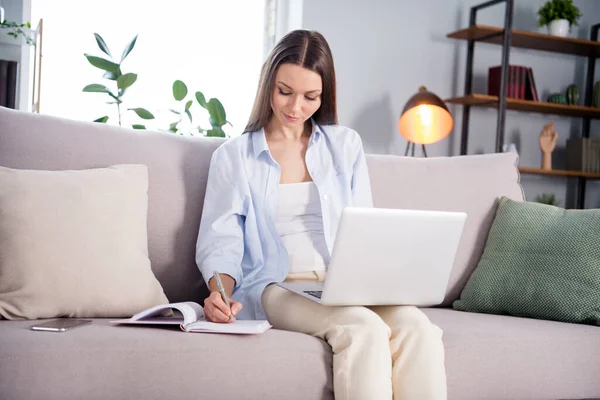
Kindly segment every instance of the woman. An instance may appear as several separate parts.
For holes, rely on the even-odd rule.
[[[298,30],[288,34],[277,44],[264,64],[254,106],[244,135],[226,142],[215,151],[211,160],[205,200],[197,245],[197,262],[211,293],[205,302],[205,314],[210,321],[226,323],[234,317],[245,319],[268,319],[275,328],[305,333],[325,340],[331,345],[334,355],[334,390],[336,399],[446,399],[446,387],[442,333],[418,308],[405,306],[373,307],[329,307],[318,304],[272,284],[286,280],[323,280],[342,210],[346,206],[372,207],[370,182],[360,137],[354,130],[337,125],[335,74],[332,56],[327,42],[320,33]],[[219,273],[227,294],[232,300],[228,308],[220,295],[213,276],[214,271]]]

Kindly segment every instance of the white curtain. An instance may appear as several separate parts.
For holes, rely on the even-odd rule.
[[[188,98],[193,100],[195,91],[201,91],[207,100],[214,96],[221,101],[233,126],[224,126],[226,133],[233,137],[241,134],[250,113],[265,52],[265,0],[104,0],[100,1],[62,0],[31,0],[32,21],[44,20],[43,61],[41,92],[41,113],[88,121],[107,115],[109,124],[117,124],[117,107],[105,103],[111,100],[107,94],[82,92],[83,87],[94,82],[116,89],[116,83],[102,78],[103,71],[92,66],[83,53],[108,58],[98,47],[93,34],[98,33],[103,37],[117,63],[125,46],[138,34],[136,45],[120,67],[123,73],[132,72],[138,74],[137,82],[124,94],[122,107],[123,125],[144,124],[149,128],[167,129],[178,117],[167,110],[180,106],[172,97],[172,83],[178,79],[186,83],[189,91]],[[191,109],[195,124],[209,128],[208,113],[195,102]],[[126,108],[145,107],[157,117],[155,121],[144,121]]]

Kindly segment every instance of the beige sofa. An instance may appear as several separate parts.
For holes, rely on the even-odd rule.
[[[117,327],[97,318],[92,325],[58,335],[29,331],[32,321],[0,321],[0,399],[23,399],[332,399],[332,353],[326,343],[311,336],[272,329],[263,335],[244,337],[184,333],[175,329]],[[431,320],[444,330],[449,399],[567,399],[600,398],[600,328],[540,320],[460,312],[451,309],[481,255],[499,196],[523,200],[514,154],[493,154],[460,157],[421,159],[369,154],[368,159],[375,206],[386,207],[466,211],[468,219],[443,306],[424,310]],[[147,164],[149,172],[148,240],[152,268],[170,301],[192,300],[201,302],[207,292],[193,258],[210,156],[223,139],[194,138],[159,132],[138,131],[20,112],[0,108],[0,166],[23,169],[82,169],[126,163]]]

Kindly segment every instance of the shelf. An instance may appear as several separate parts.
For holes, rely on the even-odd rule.
[[[582,39],[555,36],[533,32],[516,30],[513,29],[511,37],[511,47],[541,50],[566,54],[570,54],[582,56],[600,56],[600,42]],[[503,41],[503,28],[483,25],[475,25],[471,27],[453,32],[447,35],[448,38],[467,40],[473,40],[488,43],[502,45]]]
[[[600,118],[600,108],[589,107],[574,105],[567,105],[545,102],[538,102],[527,100],[507,98],[506,103],[507,109],[528,112],[569,116],[575,117]],[[459,104],[474,106],[496,108],[498,107],[498,97],[481,94],[471,94],[473,95],[445,99],[444,101],[448,103]]]
[[[523,167],[519,167],[518,170],[522,173],[532,174],[549,175],[571,177],[581,177],[591,179],[600,179],[600,173],[593,173],[577,171],[567,170],[546,170],[535,168]]]
[[[15,38],[8,35],[2,30],[0,28],[0,44],[4,44],[5,45],[22,47],[27,43],[20,37],[16,39]]]

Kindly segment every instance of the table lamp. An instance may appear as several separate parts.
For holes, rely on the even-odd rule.
[[[421,144],[424,156],[428,157],[425,148],[425,144],[434,143],[443,139],[450,133],[453,127],[453,119],[444,102],[437,96],[433,93],[428,91],[424,86],[420,86],[419,91],[408,100],[403,110],[398,123],[398,129],[402,136],[407,139],[408,143],[405,151],[405,157],[412,146],[411,156],[414,156],[415,144]]]

